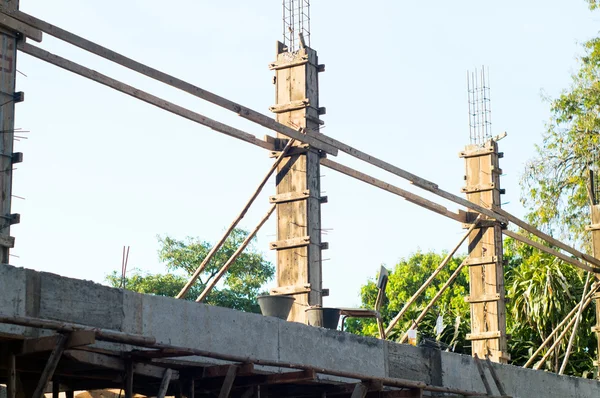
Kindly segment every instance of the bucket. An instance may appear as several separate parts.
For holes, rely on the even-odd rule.
[[[336,330],[338,326],[340,314],[340,309],[336,308],[318,307],[313,307],[305,310],[307,315],[308,324],[312,326],[316,326]]]
[[[258,303],[260,307],[262,315],[276,317],[285,320],[287,320],[289,314],[295,299],[294,297],[283,295],[265,295],[261,296],[258,296]]]

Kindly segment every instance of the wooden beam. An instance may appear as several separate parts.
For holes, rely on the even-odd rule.
[[[310,236],[303,236],[301,237],[294,238],[273,242],[270,243],[269,246],[271,250],[283,250],[291,248],[306,246],[310,244]]]
[[[496,339],[502,336],[502,335],[501,331],[490,331],[488,332],[474,333],[470,333],[466,335],[466,340],[475,341],[481,340]]]
[[[53,350],[63,335],[57,335],[29,339],[25,339],[22,344],[20,355],[25,355]],[[81,330],[70,333],[65,344],[65,349],[93,344],[96,342],[95,333],[92,331]]]
[[[227,229],[217,243],[213,246],[197,268],[181,291],[177,294],[176,298],[184,298],[205,268],[225,242],[232,232],[248,211],[272,175],[283,160],[285,155],[293,145],[295,141],[293,139],[288,141],[288,142],[274,163],[270,167],[268,171],[243,207],[241,211]]]
[[[157,398],[165,398],[166,394],[168,390],[171,379],[172,373],[172,369],[168,368],[164,371],[164,375],[160,386],[157,394]]]
[[[291,295],[298,294],[307,293],[311,291],[311,287],[310,283],[306,283],[308,284],[293,286],[282,286],[270,289],[270,295]]]
[[[17,398],[17,378],[16,363],[16,359],[14,353],[8,353],[8,363],[7,386],[7,398]]]
[[[250,120],[262,126],[290,137],[309,144],[332,155],[337,155],[337,149],[310,136],[279,123],[267,116],[241,105],[158,70],[136,61],[90,41],[25,13],[18,11],[10,13],[12,17],[19,20],[48,34],[113,62],[188,93],[231,111],[246,119]],[[5,11],[5,7],[1,7],[0,11]]]
[[[122,372],[126,371],[126,362],[120,358],[108,355],[85,351],[75,350],[69,350],[65,352],[65,356],[75,361],[89,365],[110,369],[117,370]],[[158,379],[163,379],[165,368],[149,364],[137,362],[133,364],[133,373]],[[172,371],[172,380],[179,380],[179,375],[177,371]]]
[[[302,200],[306,199],[310,197],[310,190],[305,190],[301,192],[292,192],[275,195],[269,197],[269,203],[285,203],[289,202]]]
[[[125,363],[125,389],[124,387],[125,398],[133,398],[134,393],[133,389],[134,383],[134,364],[133,360],[129,359],[124,361]]]
[[[463,223],[466,221],[464,214],[455,213],[436,203],[398,187],[394,186],[376,178],[343,165],[328,159],[321,159],[321,165],[361,181],[397,195],[412,203],[416,204],[427,209],[455,220]]]
[[[67,337],[63,335],[59,335],[59,338],[54,348],[49,357],[45,367],[40,377],[39,381],[35,390],[33,394],[33,398],[43,398],[46,388],[49,382],[53,376],[59,361],[64,351]]]
[[[196,302],[202,302],[207,296],[214,287],[227,271],[232,264],[236,261],[239,256],[245,249],[249,244],[260,229],[266,222],[275,210],[277,205],[272,205],[267,212],[259,222],[257,226],[251,231],[242,243],[222,267],[219,271],[214,277],[207,285],[203,291],[196,300]]]
[[[52,382],[52,398],[59,398],[60,389],[60,385],[57,378],[54,378]]]
[[[365,384],[361,383],[357,383],[355,386],[351,396],[351,398],[365,398],[367,394],[368,390],[368,388]]]
[[[589,263],[599,268],[588,267],[583,269],[591,272],[600,273],[600,260],[594,257],[581,252],[548,235],[505,211],[500,209],[496,209],[496,212],[503,216],[512,223],[526,231],[555,246],[571,254],[576,257]],[[580,267],[579,265],[575,265]]]
[[[203,368],[202,374],[202,378],[206,378],[225,377],[231,366],[237,367],[236,375],[241,376],[250,375],[254,373],[254,366],[251,362],[238,365],[219,365],[211,366]]]
[[[266,376],[264,384],[281,384],[303,382],[313,381],[316,380],[316,370],[305,370],[303,371],[290,372],[274,374],[270,374]]]
[[[584,270],[590,272],[600,273],[600,270],[587,265],[558,251],[543,245],[517,233],[513,232],[509,230],[504,230],[503,234],[521,242],[536,248],[546,253],[554,256],[566,262]]]
[[[10,30],[18,32],[24,36],[37,42],[42,42],[42,33],[41,31],[21,22],[14,18],[3,13],[0,16],[0,25],[4,26]]]
[[[220,390],[218,398],[229,398],[237,373],[237,366],[229,366],[222,386]]]
[[[159,108],[200,124],[219,132],[266,149],[273,150],[272,146],[264,141],[251,134],[227,125],[190,110],[131,86],[71,61],[24,42],[19,42],[18,46],[19,50],[32,56],[79,75],[109,87]]]

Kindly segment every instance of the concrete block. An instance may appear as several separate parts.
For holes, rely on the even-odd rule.
[[[374,376],[386,376],[384,343],[378,339],[359,336],[343,332],[290,322],[281,322],[279,332],[279,360],[286,362],[312,366],[321,368],[334,369]]]
[[[26,315],[26,303],[27,299],[26,282],[26,270],[7,265],[0,265],[0,313],[7,315],[18,315],[22,316]],[[25,328],[17,326],[2,324],[0,327],[0,333],[18,334],[24,332]]]
[[[393,377],[414,380],[436,385],[441,385],[441,377],[436,377],[441,366],[440,352],[436,350],[411,346],[406,344],[399,344],[387,341],[388,376]]]
[[[277,358],[278,323],[283,321],[257,314],[246,313],[230,309],[206,305],[193,302],[162,297],[144,295],[142,307],[143,334],[155,337],[158,342],[227,354],[273,360]]]

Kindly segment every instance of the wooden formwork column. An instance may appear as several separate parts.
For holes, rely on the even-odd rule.
[[[9,264],[9,249],[12,245],[12,239],[10,235],[10,226],[14,221],[11,215],[12,177],[13,159],[13,148],[15,123],[15,103],[18,99],[15,91],[16,83],[17,33],[0,28],[0,121],[1,125],[0,144],[0,186],[1,190],[0,199],[0,263]],[[18,10],[19,6],[19,0],[0,0],[6,12]]]
[[[502,226],[497,222],[484,217],[480,228],[473,231],[469,238],[469,257],[470,296],[466,298],[471,307],[471,333],[466,337],[472,342],[472,354],[484,358],[489,357],[494,362],[507,363],[509,357],[507,350],[505,293],[503,265]],[[466,159],[466,185],[462,190],[470,201],[491,209],[500,208],[500,175],[498,146],[495,141],[491,140],[484,145],[470,145],[459,155]],[[473,220],[476,215],[472,213]]]
[[[592,225],[588,228],[591,229],[593,254],[595,258],[600,258],[600,205],[595,204],[591,206],[591,217]],[[600,381],[600,293],[596,292],[594,296],[596,300],[596,326],[591,330],[596,333],[597,339],[597,351],[596,364],[598,371],[597,377]],[[596,279],[600,281],[600,274],[595,274]]]
[[[294,292],[296,299],[288,320],[307,324],[305,310],[309,306],[322,305],[322,286],[321,251],[323,247],[321,237],[320,158],[322,154],[317,150],[298,142],[290,151],[277,170],[276,183],[276,195],[270,198],[272,203],[277,203],[277,241],[271,243],[271,248],[277,250],[277,290],[281,292]],[[277,121],[296,129],[303,129],[318,132],[320,123],[318,115],[324,111],[319,109],[318,76],[319,70],[317,54],[315,50],[305,47],[295,52],[289,52],[281,42],[277,45],[277,61],[269,66],[275,71],[276,103],[270,110],[276,114]],[[276,144],[281,150],[287,141],[286,135],[278,134]]]

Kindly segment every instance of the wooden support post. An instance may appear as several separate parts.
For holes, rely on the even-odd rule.
[[[596,326],[594,329],[596,334],[598,347],[597,348],[597,356],[596,360],[597,362],[598,378],[600,381],[600,295],[597,294],[595,297],[596,301]],[[600,229],[595,229],[595,228],[591,230],[592,245],[594,258],[600,259]],[[592,225],[600,224],[600,205],[596,204],[591,206],[591,217]],[[596,282],[600,282],[600,274],[595,273]]]
[[[351,398],[365,398],[367,394],[368,390],[368,386],[366,384],[362,383],[357,383],[352,393]]]
[[[52,377],[65,348],[67,337],[63,335],[61,335],[55,347],[51,353],[37,385],[37,386],[33,394],[33,398],[43,398],[46,387]]]
[[[7,394],[7,398],[17,398],[16,390],[17,392],[17,384],[16,363],[16,359],[14,353],[8,353],[8,365]]]
[[[172,374],[172,370],[169,368],[165,370],[163,378],[157,394],[157,398],[165,398],[166,394],[168,390]]]
[[[12,183],[12,160],[15,123],[15,105],[14,96],[16,83],[17,33],[0,27],[0,129],[2,133],[0,137],[0,187],[1,191],[0,200],[0,238],[10,239]],[[15,11],[19,9],[19,0],[1,0],[2,7],[8,12]],[[9,264],[9,255],[10,245],[0,245],[0,263]]]
[[[220,390],[219,397],[217,398],[229,398],[237,373],[238,367],[236,366],[230,366],[227,372],[222,386]]]
[[[52,382],[52,398],[59,398],[60,389],[59,387],[59,383],[57,378],[54,378]]]
[[[133,398],[134,369],[134,365],[132,360],[130,359],[125,362],[125,386],[124,390],[125,398]]]
[[[321,154],[317,149],[309,147],[307,151],[287,157],[278,168],[276,183],[276,195],[283,195],[309,191],[311,196],[300,200],[277,203],[277,241],[285,241],[296,238],[309,237],[309,243],[303,246],[284,248],[277,251],[277,287],[310,284],[311,292],[295,295],[296,299],[288,319],[297,322],[306,323],[305,310],[307,306],[322,305],[321,209],[320,192],[320,164]],[[318,60],[316,51],[307,47],[293,53],[287,52],[282,43],[278,43],[277,49],[276,88],[276,118],[278,122],[297,130],[302,130],[309,134],[318,136],[319,126]],[[305,105],[301,107],[282,107],[281,105],[295,103],[302,100]],[[277,137],[285,139],[286,135],[278,133]]]
[[[496,257],[495,262],[469,267],[470,287],[471,329],[471,335],[489,335],[494,337],[472,341],[472,354],[484,358],[489,356],[492,361],[506,364],[508,360],[507,348],[505,294],[503,264],[502,228],[500,224],[495,225],[473,231],[469,239],[469,257]],[[468,191],[467,199],[476,204],[487,208],[493,211],[500,208],[500,181],[499,174],[492,171],[499,169],[498,143],[491,139],[485,145],[483,154],[479,145],[469,145],[461,155],[466,160],[466,169],[465,182],[467,187],[492,187],[488,189]],[[499,295],[499,300],[480,302],[479,297]]]

